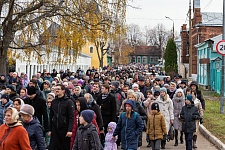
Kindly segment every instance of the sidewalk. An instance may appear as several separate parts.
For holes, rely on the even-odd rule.
[[[218,150],[218,148],[212,144],[199,132],[198,135],[197,144],[198,148],[195,150]],[[185,144],[186,143],[182,144],[177,144],[179,145],[175,147],[174,144],[175,141],[173,140],[174,141],[167,142],[166,147],[166,149],[175,150],[184,150],[186,149]],[[146,147],[147,143],[145,140],[145,134],[143,134],[143,147],[142,145],[141,150],[149,150],[152,148],[148,148]]]

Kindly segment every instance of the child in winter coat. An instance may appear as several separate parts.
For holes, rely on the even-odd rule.
[[[90,110],[84,110],[81,112],[81,116],[79,118],[80,124],[81,124],[77,131],[75,141],[73,145],[72,150],[97,150],[101,149],[101,145],[97,130],[95,126],[90,122],[93,120],[94,116],[94,111]]]
[[[149,138],[151,142],[152,150],[160,150],[161,140],[163,140],[163,136],[167,134],[166,125],[164,117],[160,111],[158,103],[153,103],[151,107],[152,112],[150,116],[148,117],[147,130],[146,132],[149,137]]]
[[[116,128],[116,123],[114,122],[110,122],[108,125],[108,130],[107,128],[108,132],[106,135],[105,140],[105,145],[104,150],[117,150],[117,146],[116,142],[118,137],[117,138],[117,135],[115,139],[112,139],[113,134]]]
[[[183,132],[185,133],[186,147],[187,150],[192,150],[192,147],[193,133],[196,132],[196,119],[197,121],[200,117],[200,114],[199,114],[197,106],[196,108],[193,101],[192,95],[187,95],[185,103],[185,106],[182,107],[182,110],[180,114],[180,118],[183,120],[182,127]]]

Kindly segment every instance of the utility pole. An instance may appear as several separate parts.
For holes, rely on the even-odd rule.
[[[191,0],[189,0],[189,78],[192,78],[192,34],[191,30],[192,26],[191,17]]]
[[[220,98],[220,113],[224,114],[224,82],[225,84],[224,77],[224,69],[225,71],[224,66],[225,58],[222,54],[222,77],[221,81],[222,81],[221,85]],[[225,17],[224,19],[225,15],[225,0],[223,0],[223,27],[222,40],[225,40],[225,26],[224,28],[225,24]]]

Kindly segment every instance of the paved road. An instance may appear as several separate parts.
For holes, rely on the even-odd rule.
[[[198,148],[195,150],[219,150],[204,137],[199,133],[198,136],[197,144]],[[166,147],[166,149],[175,150],[185,150],[186,148],[185,149],[185,144],[177,144],[179,145],[175,147],[174,145],[174,141],[169,141],[171,142],[167,142]],[[147,148],[146,145],[147,147],[147,143],[145,139],[145,134],[143,134],[143,147],[142,145],[141,150],[151,150],[151,148]]]

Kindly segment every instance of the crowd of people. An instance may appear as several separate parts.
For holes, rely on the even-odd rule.
[[[169,131],[173,125],[175,132],[174,146],[186,143],[186,149],[190,150],[197,147],[197,134],[199,124],[203,122],[203,112],[205,108],[204,99],[201,92],[198,88],[197,82],[188,82],[181,79],[182,77],[177,75],[173,78],[166,76],[163,78],[159,78],[162,72],[153,67],[138,65],[128,65],[117,68],[105,67],[100,71],[90,67],[85,73],[79,68],[77,71],[73,72],[68,69],[64,71],[62,69],[58,72],[54,68],[51,73],[44,70],[35,74],[29,79],[26,73],[11,72],[7,75],[0,76],[0,145],[0,150],[6,149],[9,150],[21,149],[26,150],[42,150],[46,149],[53,150],[85,150],[89,149],[102,150],[117,150],[118,146],[125,150],[136,150],[143,146],[151,147],[154,150],[165,149]],[[143,134],[146,134],[147,145],[142,145]]]

